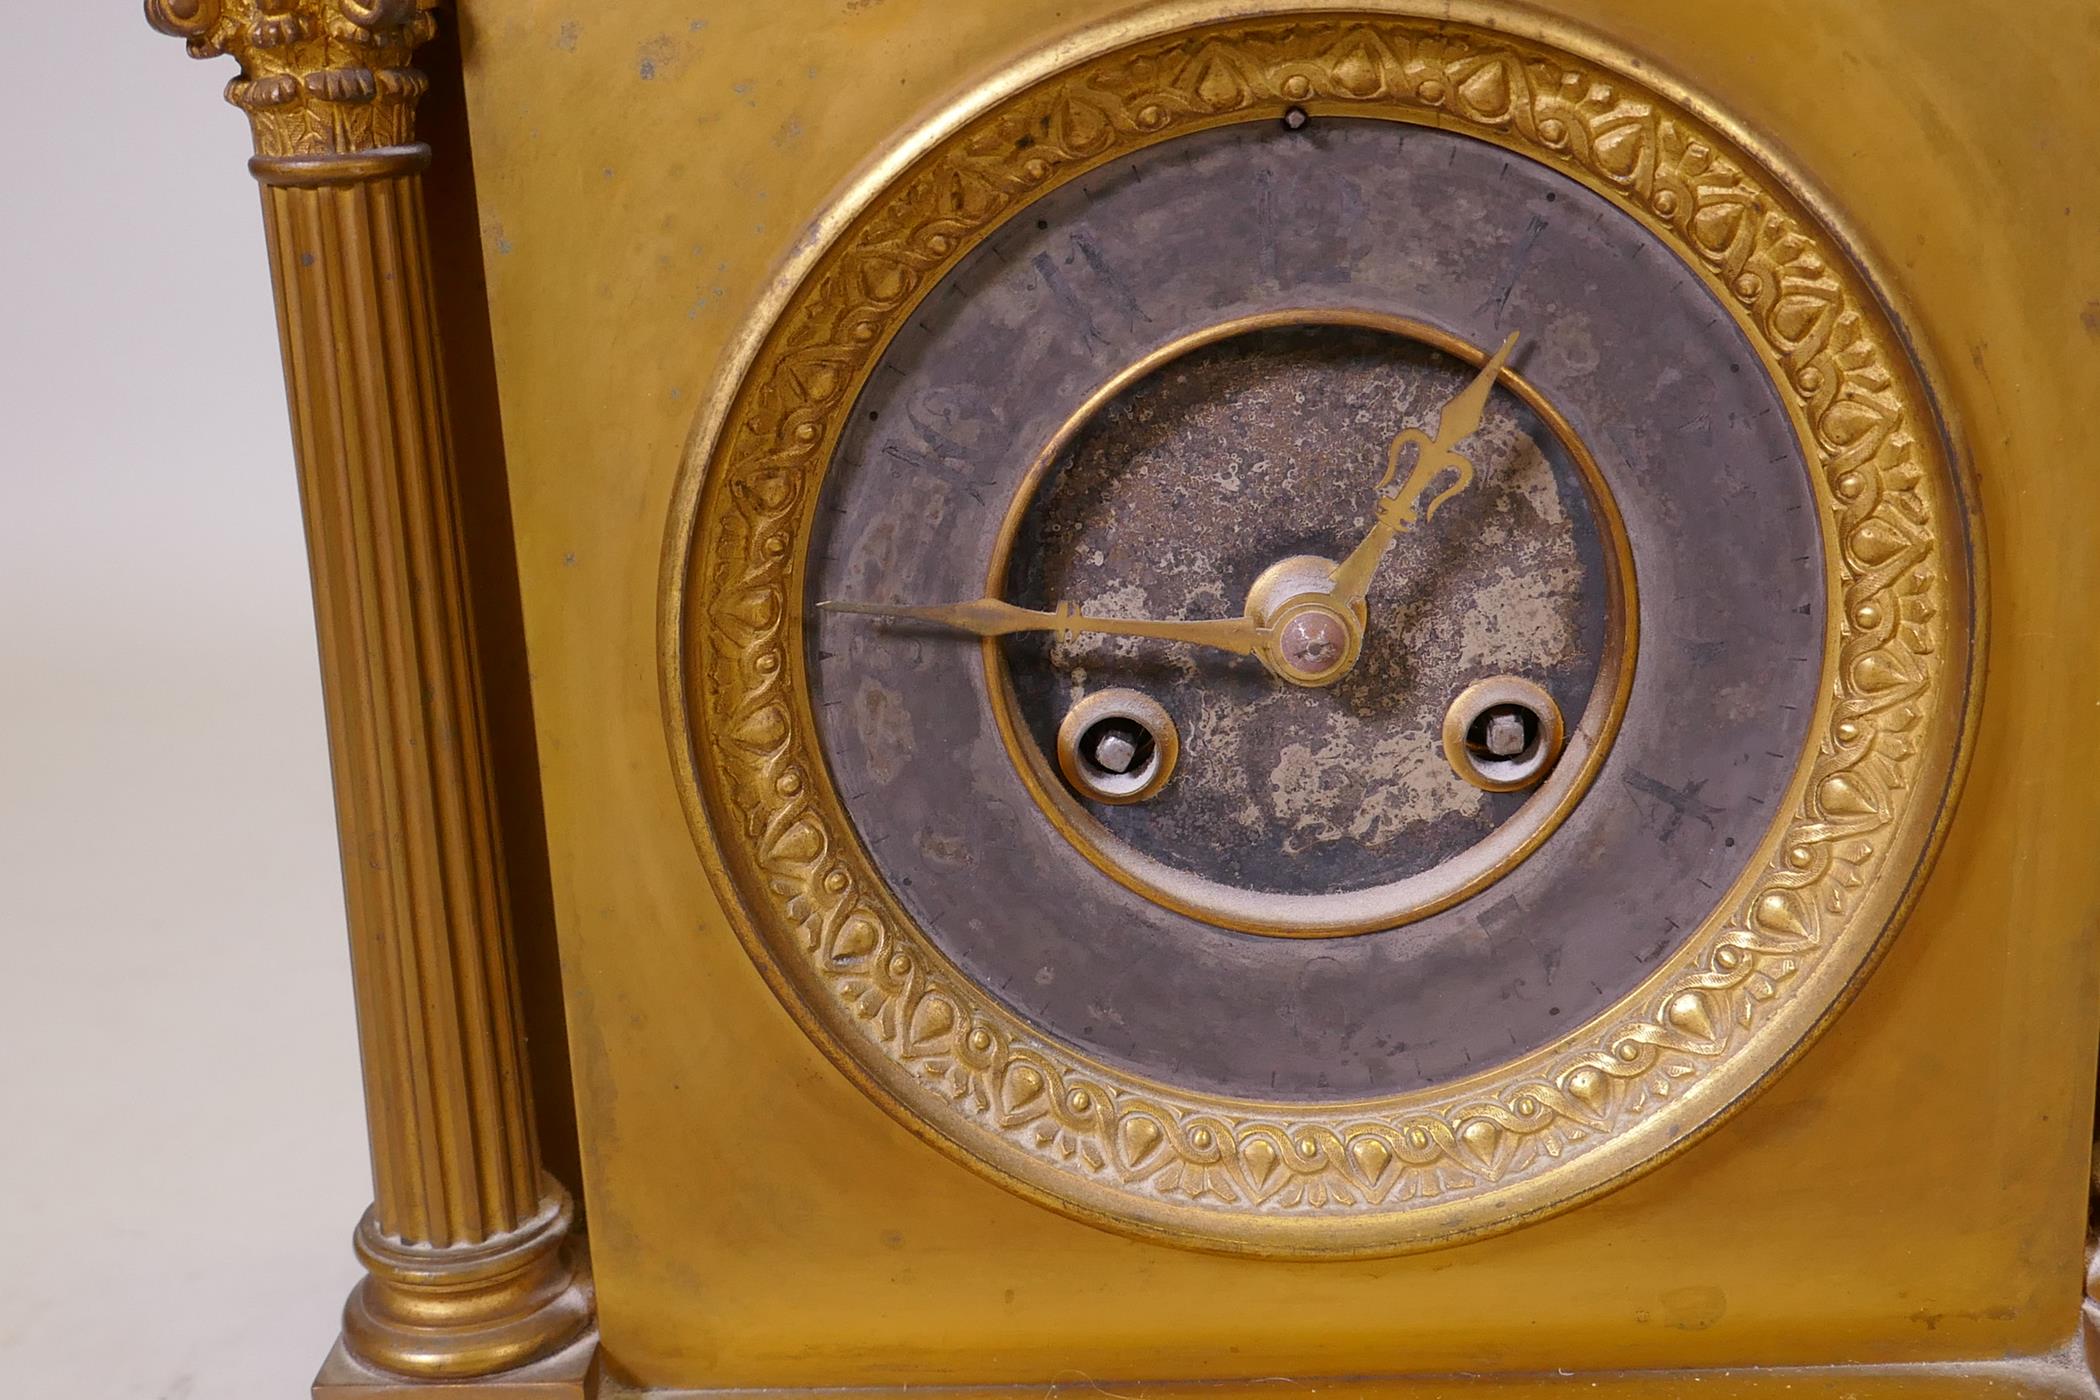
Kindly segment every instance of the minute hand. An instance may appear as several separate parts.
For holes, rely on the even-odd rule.
[[[821,601],[817,606],[828,611],[923,622],[983,637],[995,637],[1019,632],[1048,631],[1066,637],[1081,633],[1148,637],[1225,650],[1240,655],[1253,654],[1264,634],[1250,619],[1176,621],[1090,616],[1069,603],[1058,604],[1053,612],[1026,609],[995,598],[985,597],[956,603],[925,605],[894,605],[838,600]]]
[[[1511,332],[1473,380],[1441,408],[1434,438],[1416,428],[1404,428],[1389,444],[1387,469],[1377,484],[1378,503],[1370,532],[1330,575],[1330,598],[1349,609],[1363,601],[1375,570],[1399,533],[1418,519],[1428,519],[1444,502],[1469,486],[1475,474],[1471,463],[1455,451],[1457,445],[1480,427],[1488,398],[1517,341],[1518,333]],[[1401,454],[1410,443],[1417,447],[1415,467],[1399,490],[1387,495],[1384,489],[1398,473]],[[1422,498],[1446,470],[1456,473],[1455,482],[1431,498],[1418,512]]]

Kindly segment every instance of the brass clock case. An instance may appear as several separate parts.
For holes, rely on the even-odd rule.
[[[757,965],[813,1040],[848,1074],[927,1140],[1032,1198],[1110,1227],[1196,1246],[1276,1257],[1356,1257],[1450,1244],[1570,1206],[1652,1166],[1707,1129],[1801,1050],[1858,986],[1898,922],[1936,839],[1974,697],[1973,567],[1965,501],[1923,379],[1854,248],[1802,186],[1716,114],[1625,60],[1431,17],[1366,12],[1259,15],[1174,28],[1166,10],[1099,43],[1054,54],[943,118],[869,174],[822,224],[822,248],[766,308],[698,428],[670,540],[663,643],[673,746],[700,851]],[[1638,985],[1561,1035],[1472,1074],[1381,1097],[1281,1099],[1222,1093],[1108,1062],[1045,1033],[964,973],[917,926],[858,839],[816,740],[805,643],[807,548],[825,474],[865,380],[925,295],[982,240],[1031,204],[1110,161],[1187,134],[1298,114],[1398,122],[1462,133],[1568,176],[1635,220],[1709,286],[1781,397],[1806,460],[1826,565],[1821,683],[1798,764],[1735,880]]]

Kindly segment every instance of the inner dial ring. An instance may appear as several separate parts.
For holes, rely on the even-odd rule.
[[[1605,598],[1603,644],[1564,750],[1546,779],[1479,841],[1428,867],[1380,884],[1314,893],[1278,892],[1228,883],[1162,860],[1112,830],[1060,780],[1056,757],[1033,736],[1014,683],[1011,642],[986,638],[981,651],[1003,746],[1048,821],[1101,872],[1161,906],[1226,929],[1285,938],[1334,938],[1399,927],[1467,899],[1505,875],[1550,836],[1590,785],[1620,725],[1632,681],[1637,629],[1633,556],[1620,512],[1591,452],[1537,388],[1505,366],[1495,384],[1518,397],[1574,464],[1599,541]],[[1013,600],[1011,572],[1024,525],[1058,464],[1082,433],[1135,384],[1199,350],[1268,329],[1336,327],[1378,332],[1429,347],[1474,368],[1486,362],[1487,351],[1425,322],[1389,313],[1331,307],[1279,310],[1228,319],[1170,342],[1124,368],[1087,399],[1046,444],[1017,485],[991,553],[984,594]],[[1343,654],[1317,673],[1295,673],[1286,660],[1263,656],[1277,686],[1325,687],[1351,670],[1365,641],[1367,623],[1361,601],[1345,617],[1316,596],[1332,560],[1296,555],[1269,566],[1248,590],[1245,613],[1256,622],[1279,625],[1306,609],[1332,614],[1348,628]],[[1367,469],[1360,488],[1367,501],[1376,476]],[[1434,532],[1439,523],[1425,520],[1413,529]]]

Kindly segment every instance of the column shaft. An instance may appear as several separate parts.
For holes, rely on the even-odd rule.
[[[411,57],[435,33],[434,0],[145,0],[146,19],[202,57],[232,55],[241,67],[226,93],[250,118],[257,154],[312,575],[343,865],[374,1184],[354,1245],[367,1273],[344,1308],[343,1356],[332,1357],[316,1389],[351,1395],[395,1394],[416,1381],[487,1377],[486,1394],[516,1392],[502,1374],[549,1356],[530,1383],[571,1396],[587,1381],[588,1347],[566,1347],[590,1325],[592,1297],[569,1237],[575,1210],[566,1190],[543,1171],[535,1128],[469,589],[421,177],[431,152],[412,138],[416,103],[429,84]]]
[[[587,1321],[589,1307],[560,1250],[573,1207],[539,1166],[473,644],[423,217],[419,146],[336,159],[259,160],[314,589],[350,931],[372,1155],[374,1204],[359,1228],[359,1252],[371,1273],[346,1310],[345,1337],[360,1358],[395,1371],[451,1377],[508,1368],[567,1340]]]

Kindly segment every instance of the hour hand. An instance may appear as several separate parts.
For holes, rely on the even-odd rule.
[[[1092,616],[1079,611],[1073,603],[1060,603],[1051,611],[1030,610],[989,596],[960,602],[925,605],[884,604],[842,600],[824,600],[816,606],[826,611],[925,623],[981,637],[994,637],[1023,632],[1046,631],[1065,637],[1083,633],[1154,638],[1219,649],[1241,655],[1255,654],[1264,632],[1247,618],[1211,620],[1158,620]]]
[[[1370,532],[1330,575],[1330,594],[1338,602],[1351,607],[1363,601],[1374,572],[1401,530],[1432,515],[1444,502],[1466,488],[1474,478],[1473,464],[1454,449],[1481,426],[1488,398],[1517,341],[1518,332],[1511,332],[1470,383],[1441,408],[1434,437],[1416,428],[1404,428],[1389,444],[1387,468],[1377,485],[1377,504]],[[1415,465],[1404,483],[1389,495],[1385,489],[1398,473],[1402,455],[1409,446],[1415,447]],[[1453,475],[1452,483],[1431,497],[1429,491],[1447,471]]]

